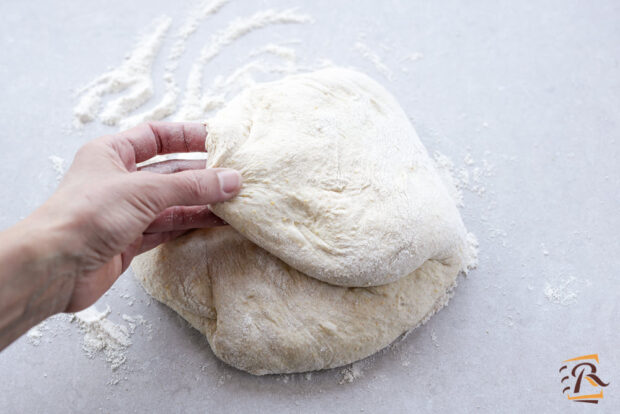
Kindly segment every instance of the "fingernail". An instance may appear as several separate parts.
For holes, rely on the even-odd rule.
[[[241,177],[238,171],[230,169],[224,169],[217,172],[217,176],[222,192],[228,194],[236,192],[239,189],[241,181]]]

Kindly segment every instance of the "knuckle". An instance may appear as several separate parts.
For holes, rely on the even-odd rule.
[[[157,214],[166,207],[166,201],[160,187],[156,182],[149,180],[139,180],[130,187],[130,193],[135,196],[141,206],[152,214]]]
[[[210,188],[212,187],[205,182],[207,181],[202,179],[196,174],[187,174],[186,183],[188,194],[191,198],[194,201],[207,199],[209,195]]]
[[[77,150],[75,158],[80,159],[99,150],[110,141],[110,136],[106,135],[95,139],[88,142],[83,145]]]

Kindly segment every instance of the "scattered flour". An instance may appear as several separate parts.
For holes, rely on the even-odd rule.
[[[477,268],[478,264],[478,259],[479,243],[474,233],[468,232],[467,237],[468,248],[469,248],[467,261],[466,264],[466,269],[463,271],[466,276],[470,270]]]
[[[73,315],[84,335],[82,348],[91,359],[99,352],[103,352],[107,362],[114,371],[126,362],[126,352],[131,343],[129,330],[126,326],[116,324],[107,319],[111,311],[109,305],[104,312],[99,312],[94,306]]]
[[[132,345],[131,337],[135,332],[137,326],[146,326],[149,331],[151,328],[150,324],[140,315],[132,317],[124,314],[122,319],[129,323],[127,325],[117,324],[107,319],[111,312],[109,305],[103,312],[98,311],[94,306],[80,312],[74,314],[72,321],[76,321],[80,329],[84,335],[83,340],[82,347],[86,354],[91,358],[102,351],[106,361],[113,371],[117,369],[125,363],[127,358],[127,350]]]
[[[401,59],[399,63],[412,62],[418,61],[418,60],[422,59],[424,55],[422,53],[416,52],[405,56]],[[400,70],[405,73],[409,73],[409,67],[405,65],[401,65]]]
[[[456,187],[456,191],[453,196],[459,206],[463,206],[462,191],[465,190],[482,197],[486,192],[486,188],[484,185],[484,178],[494,175],[494,166],[485,159],[479,162],[475,161],[470,152],[466,154],[463,161],[464,166],[457,169],[451,159],[439,152],[435,152],[433,158],[436,166],[445,182],[447,182],[449,188]]]
[[[570,305],[577,302],[578,291],[573,289],[573,285],[576,280],[575,276],[571,276],[563,279],[558,279],[550,282],[546,282],[543,292],[547,299],[552,303],[563,305]]]
[[[433,344],[436,348],[439,348],[440,346],[437,337],[437,335],[434,329],[431,329],[431,340]]]
[[[44,335],[44,332],[49,329],[45,321],[44,321],[33,327],[27,332],[26,337],[28,343],[34,346],[39,346]]]
[[[156,27],[151,34],[141,36],[134,49],[120,66],[101,75],[77,92],[80,99],[74,110],[75,126],[80,127],[87,123],[92,121],[99,115],[100,120],[105,124],[112,125],[117,125],[121,118],[139,107],[151,98],[154,92],[151,71],[153,62],[160,48],[172,20],[165,15],[148,26]],[[100,112],[103,96],[120,92],[130,90],[127,94],[109,102],[104,109]]]
[[[132,336],[135,332],[138,326],[143,327],[145,332],[147,336],[147,340],[152,340],[152,336],[153,330],[151,323],[146,320],[142,315],[128,316],[130,315],[123,314],[122,319],[128,323],[129,331]]]
[[[341,378],[339,384],[351,383],[363,376],[363,372],[361,366],[361,362],[356,362],[346,367],[340,371]]]
[[[48,158],[52,164],[52,168],[56,173],[56,182],[60,182],[65,173],[65,160],[62,158],[58,156],[54,155],[50,155]]]
[[[276,64],[267,64],[261,60],[255,59],[248,62],[239,67],[226,76],[216,76],[213,81],[211,87],[202,94],[201,103],[201,107],[203,111],[203,115],[215,110],[220,109],[229,100],[244,89],[256,84],[255,75],[259,74],[268,74],[272,73],[287,74],[298,73],[301,69],[297,64],[294,49],[287,48],[283,48],[277,53],[272,54],[285,62]],[[282,48],[277,45],[267,45],[267,47],[256,50],[250,53],[250,57],[259,55],[263,53],[272,53],[275,48]],[[293,51],[292,53],[284,52],[287,50]]]
[[[425,56],[421,53],[419,52],[415,52],[413,53],[412,53],[403,57],[400,61],[403,62],[409,61],[412,62],[420,60]]]
[[[203,73],[207,65],[229,45],[253,31],[275,24],[304,24],[313,22],[312,17],[289,10],[266,10],[234,20],[211,37],[190,69],[180,107],[178,103],[181,91],[175,78],[180,58],[186,51],[186,40],[195,33],[202,22],[219,11],[229,0],[204,1],[191,11],[183,24],[173,36],[173,44],[167,56],[164,68],[164,89],[162,98],[154,107],[139,113],[132,114],[153,96],[152,66],[170,26],[170,18],[164,16],[154,24],[155,29],[150,35],[141,37],[123,65],[99,76],[85,87],[78,91],[79,101],[74,110],[76,125],[81,126],[98,118],[101,122],[125,129],[147,120],[160,120],[172,115],[177,120],[190,120],[203,119],[206,113],[218,109],[234,94],[255,82],[255,75],[272,73],[287,74],[318,68],[298,66],[297,50],[290,45],[300,42],[266,43],[249,52],[247,61],[231,72],[215,77],[209,87],[203,89]],[[91,357],[102,352],[113,371],[125,363],[132,336],[140,326],[151,338],[152,326],[141,316],[122,315],[123,324],[116,324],[107,319],[110,313],[109,306],[103,313],[91,308],[72,316],[84,334],[83,349]],[[492,174],[494,168],[484,160],[477,163],[470,154],[465,155],[462,168],[457,169],[448,157],[436,152],[435,161],[456,202],[463,206],[463,189],[482,196],[486,190],[479,180]],[[394,72],[363,42],[355,42],[355,49],[366,59],[372,63],[377,71],[391,81]],[[340,384],[350,383],[363,376],[361,360],[341,370]],[[476,267],[478,242],[472,233],[467,238],[472,249],[468,269]],[[121,92],[125,95],[109,102],[101,111],[103,96]],[[33,329],[29,341],[40,341],[43,328]],[[418,52],[403,58],[400,62],[419,60],[424,56]],[[333,64],[324,58],[317,66],[322,67]],[[120,295],[132,306],[136,298]],[[437,347],[436,335],[433,329],[431,338]],[[220,387],[226,379],[223,375],[217,383]],[[121,379],[115,378],[109,383],[116,385]],[[446,293],[445,302],[451,297],[453,291]],[[309,381],[313,373],[306,373],[304,378]],[[409,358],[403,361],[403,366],[409,366]],[[290,377],[283,377],[285,383]]]
[[[293,48],[281,45],[271,43],[263,46],[250,52],[250,57],[254,57],[263,54],[271,54],[290,61],[296,61],[296,50]]]
[[[187,40],[196,32],[202,22],[219,11],[229,0],[216,0],[208,2],[204,1],[191,11],[183,24],[173,36],[173,44],[167,56],[163,74],[164,90],[161,99],[152,107],[141,112],[133,113],[148,102],[155,93],[151,73],[153,63],[158,54],[171,22],[170,17],[162,17],[154,23],[155,29],[150,35],[141,37],[125,62],[118,67],[103,74],[78,91],[79,100],[74,109],[75,125],[79,127],[98,118],[104,124],[117,125],[124,130],[145,121],[161,120],[174,114],[174,120],[201,120],[208,113],[221,107],[230,96],[253,83],[253,73],[296,73],[301,69],[295,64],[296,52],[293,47],[268,43],[250,53],[251,62],[245,64],[230,74],[216,78],[211,87],[203,92],[203,73],[207,64],[223,51],[225,47],[254,31],[276,24],[302,24],[314,21],[310,16],[290,10],[265,10],[233,20],[222,30],[216,32],[202,49],[199,56],[191,66],[179,108],[180,88],[175,77],[180,58],[186,51]],[[277,65],[265,65],[257,56],[266,54],[274,56],[284,61]],[[101,109],[104,96],[116,93],[124,93],[119,97],[112,100]]]
[[[168,66],[174,70],[178,65],[177,59],[185,52],[187,39],[196,32],[202,22],[212,15],[218,12],[230,0],[216,0],[212,1],[203,1],[194,9],[189,12],[187,19],[178,31],[176,35],[176,40],[170,52]]]
[[[56,314],[41,322],[37,325],[33,327],[26,333],[25,338],[30,345],[39,346],[45,338],[49,343],[52,338],[60,334],[61,335],[69,334],[69,330],[67,326],[68,316],[65,314]]]
[[[203,2],[196,8],[190,11],[186,20],[176,34],[174,43],[168,55],[168,61],[165,67],[164,77],[165,87],[162,99],[152,108],[132,116],[122,119],[119,124],[121,130],[129,128],[145,121],[161,120],[175,112],[177,108],[177,101],[180,91],[174,75],[179,65],[178,60],[184,53],[186,49],[186,42],[196,31],[202,22],[219,11],[230,0],[215,0],[217,1]]]
[[[372,63],[378,72],[382,74],[384,77],[390,81],[392,81],[393,77],[393,73],[391,69],[385,65],[379,56],[374,52],[366,45],[360,42],[355,42],[355,48],[364,58]]]
[[[450,158],[445,155],[438,152],[435,152],[433,159],[437,170],[443,182],[457,206],[462,207],[464,206],[462,189],[457,185],[457,181],[454,172],[455,169],[454,164]]]
[[[211,102],[208,97],[203,97],[203,73],[205,65],[218,55],[225,46],[254,31],[275,24],[293,24],[308,23],[312,22],[312,18],[307,15],[297,13],[291,10],[277,11],[272,9],[258,12],[250,16],[238,18],[231,22],[226,28],[212,36],[211,40],[201,51],[200,56],[191,69],[188,77],[185,96],[176,118],[180,120],[197,120],[202,119],[204,114],[210,109],[209,103]]]

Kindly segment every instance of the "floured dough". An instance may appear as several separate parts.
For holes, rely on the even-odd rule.
[[[323,281],[344,286],[371,286],[396,281],[432,259],[450,266],[461,263],[466,232],[458,212],[407,117],[393,97],[381,86],[365,75],[348,69],[332,68],[311,73],[287,77],[279,81],[256,85],[243,92],[207,123],[207,167],[228,167],[240,170],[244,181],[240,195],[230,201],[213,205],[213,211],[249,239],[301,272]]]
[[[304,275],[246,239],[229,226],[193,232],[135,258],[132,267],[147,292],[176,311],[206,336],[215,354],[230,365],[254,374],[301,372],[341,366],[368,356],[388,345],[400,335],[418,325],[443,305],[460,269],[457,265],[445,265],[438,261],[429,260],[413,273],[385,286],[350,288],[330,285]]]
[[[207,124],[208,166],[240,169],[244,184],[237,198],[210,207],[229,223],[228,227],[196,231],[135,258],[133,265],[136,275],[150,294],[174,309],[206,336],[215,354],[225,362],[254,374],[302,372],[340,366],[371,355],[426,319],[444,304],[460,270],[464,271],[470,260],[466,231],[454,203],[407,118],[393,98],[378,83],[354,71],[333,68],[252,87],[240,95]]]

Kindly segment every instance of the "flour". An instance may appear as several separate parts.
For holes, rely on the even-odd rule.
[[[141,315],[133,316],[123,315],[123,319],[129,325],[117,324],[107,319],[112,311],[108,305],[105,310],[100,312],[93,306],[73,315],[72,321],[77,322],[80,329],[84,335],[83,338],[82,348],[88,357],[93,358],[98,354],[103,353],[105,360],[114,372],[125,363],[127,358],[127,350],[132,345],[131,336],[135,333],[137,326],[145,326],[147,331],[151,332],[151,326]]]
[[[215,77],[210,88],[203,94],[201,106],[205,114],[221,109],[227,101],[245,89],[255,84],[256,82],[255,78],[257,74],[282,73],[287,74],[298,73],[299,67],[295,65],[295,61],[286,56],[288,62],[284,65],[269,65],[260,60],[253,60],[239,67],[227,76],[219,76]]]
[[[259,61],[255,60],[247,63],[234,71],[226,77],[220,76],[216,77],[213,81],[213,85],[202,95],[201,102],[202,109],[205,114],[219,109],[224,106],[228,97],[239,92],[239,91],[256,83],[252,75],[258,72],[267,73],[269,69]]]
[[[52,168],[56,173],[56,182],[60,182],[65,173],[65,160],[62,158],[58,156],[54,155],[50,155],[48,158],[52,164]]]
[[[181,90],[175,77],[180,58],[186,51],[186,42],[207,18],[215,14],[227,4],[229,0],[216,0],[209,2],[203,2],[191,12],[186,20],[174,35],[173,44],[167,55],[163,73],[164,89],[162,97],[153,107],[138,113],[131,114],[150,100],[154,93],[151,71],[153,62],[157,55],[170,25],[170,18],[164,17],[155,23],[156,28],[152,34],[141,38],[127,60],[119,67],[101,75],[78,92],[80,99],[74,110],[75,123],[78,127],[97,118],[106,125],[118,125],[122,131],[143,122],[164,119],[174,114],[174,120],[200,120],[208,113],[220,108],[226,100],[253,82],[253,73],[294,73],[300,70],[295,64],[296,52],[292,47],[270,43],[257,49],[250,54],[251,58],[268,54],[280,59],[285,63],[276,65],[265,65],[259,58],[244,64],[232,73],[216,78],[210,88],[203,90],[203,73],[207,64],[223,51],[225,47],[256,30],[278,24],[300,24],[313,22],[310,16],[290,10],[266,10],[233,20],[222,30],[215,33],[203,48],[190,70],[179,109],[178,102]],[[106,94],[125,93],[110,102],[101,110],[102,99]]]
[[[380,73],[387,79],[392,82],[393,77],[393,73],[391,69],[385,65],[381,58],[366,45],[360,42],[356,42],[354,47],[365,59],[372,63],[376,70]]]
[[[363,370],[362,372],[361,362],[356,362],[341,370],[340,372],[341,378],[339,382],[342,385],[346,383],[351,383],[363,376]]]
[[[249,53],[249,57],[257,57],[261,55],[270,54],[283,61],[285,64],[267,64],[261,60],[255,59],[248,62],[239,67],[226,76],[221,75],[214,78],[212,85],[203,95],[202,100],[202,107],[205,113],[208,113],[219,109],[229,100],[244,89],[256,84],[255,75],[272,73],[291,74],[299,72],[300,68],[296,63],[296,50],[290,47],[270,43],[254,50]]]
[[[254,31],[275,24],[309,23],[313,21],[310,16],[296,13],[291,10],[278,11],[274,10],[267,10],[258,12],[251,16],[239,18],[233,21],[223,30],[213,35],[210,42],[201,50],[200,57],[192,67],[187,81],[186,92],[181,108],[176,118],[180,120],[197,120],[202,118],[209,108],[210,100],[202,94],[203,83],[202,78],[205,65],[219,54],[225,46]]]
[[[171,116],[176,120],[203,119],[207,113],[217,110],[234,95],[257,82],[255,78],[270,74],[289,74],[318,68],[298,65],[298,52],[294,46],[296,42],[266,43],[251,50],[239,66],[216,77],[205,87],[202,77],[207,65],[230,45],[250,33],[268,26],[280,24],[305,24],[313,21],[312,17],[292,10],[266,10],[235,19],[211,37],[191,66],[185,89],[179,87],[176,75],[180,57],[187,53],[186,42],[209,16],[215,15],[229,0],[204,1],[191,11],[183,24],[173,35],[171,48],[165,56],[162,97],[154,106],[141,112],[135,111],[150,101],[154,94],[152,66],[166,38],[171,22],[170,18],[164,16],[153,24],[154,31],[138,40],[134,49],[120,66],[101,75],[78,91],[79,102],[74,109],[75,123],[79,127],[96,119],[105,124],[118,126],[125,129],[144,121],[164,119]],[[73,317],[84,334],[83,350],[90,356],[101,353],[114,371],[125,363],[132,336],[138,329],[144,329],[150,337],[153,328],[141,315],[133,316],[123,314],[121,325],[108,320],[110,309],[100,312],[93,308],[91,312],[77,314]],[[455,168],[453,163],[448,170],[455,198],[462,204],[462,191],[467,190],[482,195],[485,187],[476,187],[481,178],[492,174],[492,168],[485,160],[477,162],[468,153],[461,168]],[[393,79],[393,72],[381,59],[379,55],[360,41],[354,47],[378,72],[389,80]],[[363,375],[361,365],[357,363],[341,371],[342,383],[352,382]],[[477,239],[469,233],[468,242],[472,252],[468,269],[477,265]],[[40,341],[45,331],[45,326],[33,330],[28,337],[31,342]],[[420,60],[423,55],[418,52],[404,57],[400,62]],[[121,97],[102,105],[104,96],[122,92]],[[128,295],[120,295],[131,307],[136,299]],[[332,65],[330,60],[320,59],[319,67]],[[120,381],[117,377],[109,383],[116,384]],[[60,169],[64,174],[64,164],[60,163]],[[310,379],[311,373],[306,373],[306,380]]]
[[[457,181],[454,172],[454,164],[450,158],[445,155],[438,152],[435,152],[433,159],[436,168],[445,186],[448,190],[451,197],[457,206],[462,207],[464,206],[463,199],[463,194],[461,188],[457,185]]]
[[[120,66],[101,75],[77,92],[80,99],[74,110],[75,126],[79,127],[86,123],[91,122],[98,116],[104,124],[116,125],[123,116],[145,103],[153,94],[153,82],[151,76],[152,65],[171,22],[169,17],[164,16],[152,22],[149,26],[156,27],[151,34],[141,36],[132,52]],[[130,90],[127,94],[109,102],[101,112],[102,99],[106,95],[126,91]]]
[[[26,337],[28,343],[34,346],[39,346],[44,335],[44,332],[48,330],[47,323],[44,321],[33,327],[27,332]]]
[[[215,0],[217,1],[203,2],[196,8],[189,13],[188,17],[176,34],[174,43],[169,53],[164,74],[165,89],[161,100],[152,108],[140,113],[121,120],[119,125],[121,130],[137,125],[142,122],[160,120],[174,113],[177,108],[177,101],[180,91],[177,83],[174,74],[178,67],[178,60],[183,55],[186,50],[186,42],[196,31],[201,23],[211,16],[218,12],[229,0]]]
[[[478,264],[478,259],[479,243],[477,238],[474,233],[468,232],[467,235],[467,243],[468,251],[466,265],[466,269],[463,271],[464,275],[467,275],[469,271],[477,268]]]
[[[116,324],[107,319],[111,311],[109,305],[104,312],[100,312],[94,307],[89,308],[74,315],[75,320],[84,334],[82,348],[89,357],[93,358],[98,352],[104,352],[106,362],[110,365],[111,369],[115,370],[125,363],[127,348],[131,345],[130,332],[126,326]]]
[[[452,196],[460,207],[463,207],[463,190],[473,193],[481,197],[486,193],[486,188],[484,184],[484,178],[494,176],[494,166],[485,159],[481,161],[476,161],[470,153],[466,154],[463,160],[463,167],[457,168],[450,158],[436,151],[433,156],[435,165],[444,181],[448,183],[449,189],[455,189]]]
[[[187,39],[196,32],[199,26],[204,20],[218,12],[230,0],[216,0],[214,1],[204,1],[199,4],[199,6],[189,12],[187,19],[177,33],[175,42],[170,52],[168,66],[176,70],[178,64],[176,60],[185,52]]]
[[[401,62],[408,62],[406,61],[414,62],[422,59],[425,56],[421,53],[419,52],[416,52],[412,53],[403,57],[400,61]]]
[[[254,57],[263,54],[271,54],[290,61],[296,61],[296,50],[293,48],[281,45],[275,44],[270,43],[261,47],[250,52],[250,57]]]
[[[549,282],[546,282],[543,292],[546,297],[551,303],[563,305],[570,305],[577,302],[578,290],[573,288],[576,278],[573,276],[561,279],[555,279]]]
[[[123,313],[122,319],[127,322],[130,334],[133,335],[135,332],[137,327],[143,327],[145,332],[147,336],[147,340],[152,340],[152,335],[153,329],[151,324],[141,315],[130,316]]]

